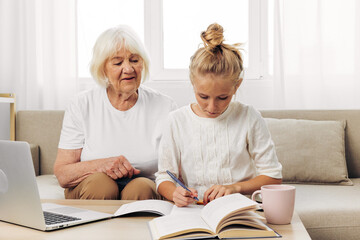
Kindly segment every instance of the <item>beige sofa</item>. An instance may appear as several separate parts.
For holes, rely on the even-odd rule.
[[[266,118],[278,152],[279,160],[283,162],[284,176],[292,185],[296,186],[296,209],[312,239],[359,239],[360,231],[360,110],[333,110],[329,111],[321,110],[283,110],[279,111],[262,111],[262,115]],[[56,156],[57,148],[64,111],[19,111],[16,116],[16,141],[26,141],[30,143],[41,198],[64,198],[63,191],[53,174],[53,166]],[[343,166],[334,164],[332,159],[336,156],[346,156],[345,175],[343,170]],[[301,120],[305,130],[295,130],[294,123],[290,119],[300,119],[317,120],[308,122]],[[343,138],[341,141],[341,131],[332,131],[333,126],[328,126],[326,120],[339,120],[335,124],[337,129],[343,129]],[[317,158],[321,158],[319,151],[329,144],[329,150],[324,153],[326,157],[322,157],[322,165],[317,164]],[[291,148],[298,147],[291,140],[301,138],[303,142],[301,151]],[[318,122],[326,125],[319,125],[324,133],[317,133]],[[343,141],[343,145],[338,149],[332,145],[337,144]],[[306,157],[309,150],[314,151],[314,156]],[[340,174],[342,179],[336,178],[335,174]],[[291,165],[297,161],[302,161],[296,165]],[[310,123],[311,127],[306,129]],[[321,174],[316,173],[318,169]],[[287,151],[286,146],[291,150]],[[335,138],[335,143],[331,142]],[[339,151],[333,154],[335,150]],[[323,178],[325,182],[321,182]]]

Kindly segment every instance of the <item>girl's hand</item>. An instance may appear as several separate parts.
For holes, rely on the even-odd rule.
[[[234,184],[230,185],[214,185],[207,190],[204,194],[204,199],[203,197],[204,205],[213,200],[217,198],[219,198],[223,196],[235,193],[239,193],[241,189],[240,188],[240,187]]]
[[[198,197],[198,193],[195,189],[189,188],[190,192],[179,186],[180,187],[177,187],[173,193],[173,200],[176,206],[181,207],[187,206],[188,205],[194,202],[194,197]]]

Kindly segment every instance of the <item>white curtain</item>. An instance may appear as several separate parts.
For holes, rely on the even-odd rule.
[[[75,5],[76,1],[72,0],[0,0],[0,92],[7,93],[15,93],[17,102],[17,110],[34,109],[63,109],[68,105],[68,101],[76,92],[76,46]]]
[[[275,0],[274,9],[274,77],[275,108],[296,109],[345,109],[360,108],[360,0]]]

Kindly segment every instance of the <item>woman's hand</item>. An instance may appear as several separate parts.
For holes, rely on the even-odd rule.
[[[77,185],[87,177],[92,174],[96,172],[102,172],[106,174],[115,180],[116,179],[124,177],[128,177],[131,178],[132,176],[140,173],[140,171],[132,166],[124,156],[112,157],[108,158],[91,160],[87,161],[80,161],[82,149],[58,149],[58,154],[54,166],[54,172],[59,182],[60,186],[64,188],[68,188],[73,187]]]
[[[176,206],[181,207],[187,206],[188,205],[194,202],[194,197],[198,197],[198,193],[195,189],[189,188],[190,192],[179,186],[180,187],[177,187],[173,193],[173,200]]]
[[[231,185],[214,185],[207,190],[204,194],[204,199],[203,197],[204,204],[206,204],[211,201],[217,198],[219,198],[223,196],[235,193],[239,193],[241,189],[240,190],[240,186],[233,184]]]
[[[127,177],[131,179],[133,175],[136,175],[140,173],[140,170],[137,169],[133,167],[125,157],[121,155],[121,156],[107,158],[102,160],[104,161],[103,162],[100,167],[101,172],[105,173],[110,177],[115,180],[121,178]]]

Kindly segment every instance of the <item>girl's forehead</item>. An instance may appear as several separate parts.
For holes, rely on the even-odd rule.
[[[194,85],[194,89],[199,93],[209,95],[226,95],[233,91],[234,89],[234,85],[232,81],[228,79],[223,79],[219,77],[217,78],[204,78],[198,77],[200,78],[194,78],[193,85]]]
[[[215,84],[221,86],[223,86],[234,85],[234,81],[229,76],[223,75],[217,75],[210,73],[208,74],[198,74],[194,75],[192,79],[195,84],[204,85]]]

